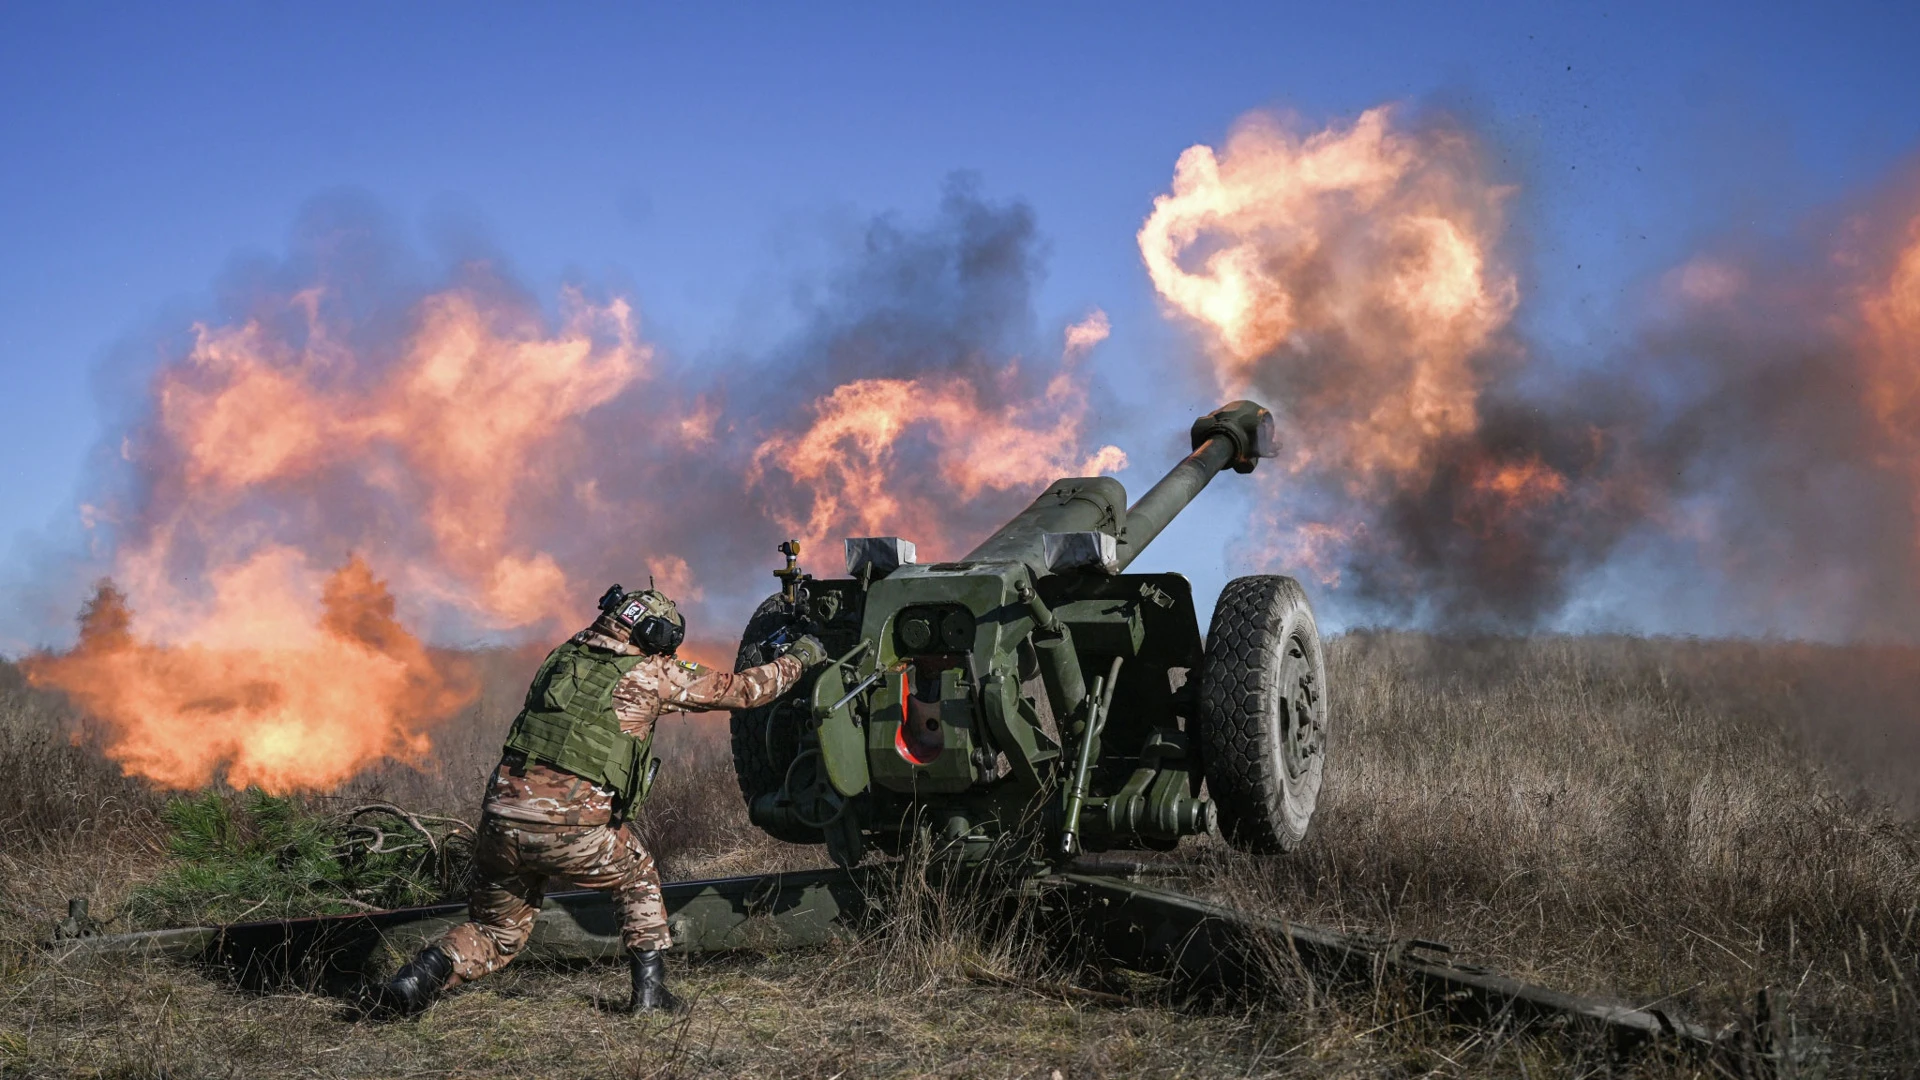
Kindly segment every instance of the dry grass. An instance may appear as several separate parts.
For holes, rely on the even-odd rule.
[[[1446,939],[1470,956],[1559,988],[1665,1001],[1713,1023],[1736,1017],[1761,985],[1778,986],[1834,1046],[1833,1075],[1912,1075],[1920,1043],[1920,831],[1912,821],[1920,740],[1920,657],[1907,651],[1600,638],[1457,642],[1404,634],[1350,634],[1332,648],[1338,742],[1313,840],[1292,858],[1254,861],[1205,843],[1178,852],[1193,889],[1296,919]],[[418,1023],[366,1024],[335,1000],[308,994],[250,996],[180,968],[53,969],[23,950],[76,894],[108,907],[155,864],[154,796],[60,734],[58,705],[16,687],[0,689],[0,769],[21,782],[0,795],[0,899],[9,949],[0,980],[0,1075],[1029,1076],[1165,1075],[1541,1075],[1574,1070],[1564,1048],[1422,1025],[1365,996],[1203,1006],[1166,1000],[1149,983],[1085,991],[1027,935],[983,933],[965,896],[926,893],[871,939],[822,953],[712,959],[679,966],[674,977],[699,1003],[685,1022],[629,1021],[594,1007],[623,990],[618,969],[512,969],[444,1001]],[[691,727],[676,732],[683,762],[665,774],[645,825],[671,878],[747,872],[816,863],[819,853],[769,842],[746,825],[721,748]],[[508,658],[489,701],[446,739],[437,770],[385,770],[357,790],[469,816],[518,673]],[[1685,1073],[1688,1066],[1649,1061],[1636,1070]]]
[[[1662,1002],[1715,1022],[1736,1017],[1764,985],[1788,990],[1792,1009],[1830,1039],[1849,1068],[1900,1070],[1920,1057],[1920,829],[1896,807],[1911,804],[1919,755],[1911,753],[1920,654],[1777,645],[1597,638],[1445,642],[1409,634],[1348,635],[1333,651],[1340,741],[1312,843],[1289,859],[1216,858],[1209,871],[1211,892],[1236,902],[1264,904],[1300,920],[1445,940],[1500,969],[1567,991],[1615,993],[1634,1003]],[[1875,792],[1852,755],[1877,742],[1882,754],[1870,779],[1906,785]]]

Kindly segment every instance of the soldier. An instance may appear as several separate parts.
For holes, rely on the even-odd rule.
[[[425,1008],[440,991],[481,977],[508,964],[529,938],[548,877],[612,892],[631,969],[632,993],[627,1011],[684,1009],[665,985],[662,952],[671,945],[657,870],[626,819],[650,771],[650,745],[656,718],[665,710],[748,709],[769,703],[793,686],[807,669],[827,659],[820,641],[804,636],[773,662],[737,673],[716,672],[675,657],[686,626],[673,601],[655,590],[624,592],[616,585],[603,596],[597,620],[551,653],[532,682],[524,707],[509,732],[501,762],[488,784],[474,855],[479,881],[470,899],[470,919],[424,949],[379,989],[379,1003],[387,1010],[409,1014]]]

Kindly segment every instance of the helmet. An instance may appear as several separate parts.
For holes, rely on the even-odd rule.
[[[670,597],[654,589],[626,592],[617,584],[608,589],[600,600],[601,616],[597,623],[608,631],[611,636],[628,640],[651,653],[672,655],[685,638],[685,620]]]

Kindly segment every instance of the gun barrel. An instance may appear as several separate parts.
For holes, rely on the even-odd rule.
[[[1122,484],[1110,477],[1059,479],[1026,508],[965,556],[961,562],[1026,562],[1037,577],[1047,573],[1043,539],[1047,533],[1086,531],[1106,531],[1118,536],[1125,511],[1126,492]]]
[[[1103,530],[1115,537],[1119,569],[1124,569],[1221,470],[1230,466],[1238,472],[1250,472],[1259,458],[1274,455],[1272,418],[1266,408],[1248,401],[1235,401],[1197,419],[1191,429],[1193,451],[1128,510],[1124,486],[1110,477],[1070,478],[1057,481],[1029,506],[964,557],[961,562],[1025,561],[1037,576],[1046,574],[1045,534]]]
[[[1276,451],[1271,414],[1258,404],[1241,399],[1197,419],[1192,428],[1193,451],[1127,510],[1124,527],[1118,538],[1118,563],[1123,571],[1208,484],[1217,473],[1230,466],[1237,472],[1251,472],[1259,458],[1275,456]]]
[[[1211,437],[1172,469],[1128,510],[1125,528],[1119,540],[1118,557],[1122,569],[1132,562],[1145,548],[1210,482],[1231,461],[1232,443],[1223,437]]]

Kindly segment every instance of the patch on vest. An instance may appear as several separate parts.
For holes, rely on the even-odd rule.
[[[701,670],[699,664],[683,659],[676,659],[676,663],[682,668],[687,671],[696,673]]]

